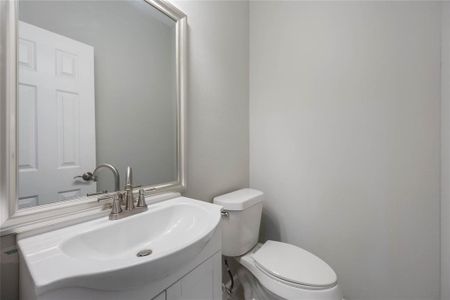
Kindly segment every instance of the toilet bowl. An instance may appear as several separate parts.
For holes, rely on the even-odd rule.
[[[342,300],[342,294],[337,282],[337,278],[335,272],[326,263],[316,256],[302,249],[289,244],[271,241],[258,245],[243,256],[236,258],[242,267],[239,270],[239,279],[243,287],[245,292],[250,295],[252,292],[246,291],[246,288],[251,287],[254,295],[244,298],[257,300],[270,299],[294,299],[325,300]]]
[[[253,189],[244,189],[213,198],[215,203],[224,207],[222,225],[222,251],[224,256],[232,257],[239,263],[238,278],[243,288],[245,300],[277,300],[281,299],[304,300],[343,300],[342,293],[337,281],[337,276],[331,267],[317,256],[299,247],[289,244],[270,240],[263,243],[257,243],[262,209],[262,203],[263,193]]]

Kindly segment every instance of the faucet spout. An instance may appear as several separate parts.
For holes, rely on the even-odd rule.
[[[115,187],[115,191],[120,191],[120,175],[118,170],[117,169],[117,168],[110,164],[106,163],[105,163],[97,166],[92,173],[95,179],[95,176],[96,174],[99,169],[106,168],[110,170],[113,174],[114,175]]]

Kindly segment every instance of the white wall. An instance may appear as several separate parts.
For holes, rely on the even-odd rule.
[[[176,1],[175,4],[188,15],[189,33],[189,67],[188,108],[188,129],[187,140],[188,144],[187,189],[186,195],[198,199],[211,201],[213,196],[248,186],[249,174],[248,166],[249,162],[248,91],[249,87],[248,68],[248,21],[249,5],[247,1]]]
[[[442,132],[442,151],[441,155],[442,159],[441,196],[441,243],[442,247],[441,256],[442,265],[441,272],[441,299],[444,300],[450,299],[450,187],[449,183],[450,177],[450,2],[443,3],[442,16],[442,74],[442,81],[441,85],[442,91]]]
[[[337,272],[346,297],[351,300],[422,300],[439,298],[439,268],[440,127],[440,4],[420,2],[255,2],[250,3],[250,185],[266,192],[266,199],[263,226],[263,238],[279,239],[308,249],[325,259]]]

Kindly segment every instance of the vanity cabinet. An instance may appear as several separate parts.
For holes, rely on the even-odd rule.
[[[215,255],[200,265],[166,290],[166,300],[221,300],[221,253],[216,253]],[[158,300],[165,298],[156,298]]]
[[[151,300],[219,300],[222,298],[221,293],[221,253],[217,253],[201,264],[172,285],[167,289]]]

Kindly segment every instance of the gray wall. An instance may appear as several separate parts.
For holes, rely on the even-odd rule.
[[[253,1],[250,6],[250,182],[252,187],[263,190],[266,194],[265,210],[263,224],[264,238],[277,239],[304,247],[325,259],[337,272],[346,297],[351,300],[414,300],[439,299],[440,271],[439,221],[440,181],[440,4],[420,2],[265,2]]]
[[[442,107],[441,111],[442,117],[442,127],[441,131],[442,141],[442,150],[441,155],[442,159],[441,196],[441,243],[442,247],[441,256],[442,265],[441,272],[441,299],[444,300],[450,299],[450,183],[450,95],[450,3],[443,3],[442,16],[442,79],[441,87],[442,91]]]
[[[175,1],[176,5],[188,15],[189,31],[189,63],[188,112],[188,127],[187,140],[188,144],[187,169],[187,188],[186,195],[198,199],[210,201],[213,196],[247,186],[249,174],[248,167],[249,162],[248,95],[248,1]]]
[[[133,166],[135,185],[144,185],[162,183],[176,180],[176,100],[175,33],[174,22],[166,17],[162,18],[154,15],[160,13],[143,1],[67,1],[21,1],[19,7],[19,18],[23,21],[93,46],[95,59],[95,80],[97,163],[111,163],[121,171],[123,179],[127,165]],[[102,171],[99,175],[99,190],[114,190],[113,177],[109,171]]]

